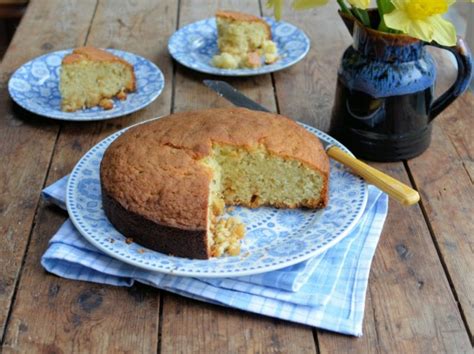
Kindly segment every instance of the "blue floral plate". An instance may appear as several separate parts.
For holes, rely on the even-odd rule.
[[[211,62],[213,56],[218,53],[217,42],[217,34],[215,18],[210,18],[187,25],[180,29],[171,36],[169,40],[168,47],[169,51],[173,58],[181,64],[197,71],[205,73],[226,76],[245,76],[265,74],[284,69],[300,61],[308,53],[310,46],[310,41],[304,32],[293,25],[282,21],[277,22],[270,18],[265,18],[271,27],[272,35],[272,39],[277,45],[280,58],[277,62],[254,69],[222,69],[213,66]]]
[[[261,208],[253,209],[238,207],[228,214],[236,216],[246,224],[247,233],[242,242],[241,256],[224,256],[207,260],[196,260],[170,256],[147,249],[135,243],[127,244],[125,237],[116,230],[106,217],[102,208],[99,169],[102,157],[107,147],[128,128],[107,137],[87,152],[77,164],[69,177],[67,189],[67,210],[72,221],[81,234],[98,249],[115,258],[143,269],[183,276],[208,277],[233,277],[260,273],[282,268],[298,263],[323,252],[346,236],[357,223],[365,208],[368,192],[366,183],[335,161],[331,160],[329,205],[322,210]],[[348,152],[346,148],[329,136],[312,127],[302,125],[309,131],[321,139],[336,145]]]
[[[49,53],[36,58],[17,69],[10,79],[8,85],[10,95],[15,102],[25,109],[36,114],[55,119],[74,121],[88,121],[103,120],[122,116],[144,108],[156,99],[164,88],[164,76],[158,67],[147,59],[137,55],[119,50],[107,49],[111,53],[126,60],[134,66],[137,83],[136,91],[127,95],[127,99],[123,101],[114,98],[114,108],[106,111],[100,107],[95,107],[74,112],[62,112],[60,106],[61,98],[59,90],[59,82],[61,61],[64,56],[70,53],[71,49]]]

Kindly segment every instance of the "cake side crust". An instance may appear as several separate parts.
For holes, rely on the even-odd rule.
[[[212,176],[208,168],[199,163],[201,159],[211,155],[213,142],[241,147],[250,151],[258,145],[264,145],[269,152],[283,158],[297,160],[320,173],[325,181],[320,200],[316,200],[306,207],[324,207],[327,203],[327,186],[329,179],[329,160],[319,140],[312,134],[288,118],[269,113],[257,112],[241,108],[215,109],[205,111],[178,113],[130,129],[114,141],[107,150],[101,164],[101,183],[110,194],[129,210],[139,213],[158,223],[183,228],[206,228],[209,188]],[[281,205],[287,207],[298,207],[299,205]]]
[[[131,70],[133,70],[133,65],[121,58],[105,50],[93,47],[78,47],[73,50],[72,53],[65,56],[62,61],[62,65],[67,65],[71,64],[85,60],[100,62],[119,62],[127,67]]]
[[[267,153],[286,160],[296,161],[319,174],[324,182],[315,198],[306,198],[300,203],[272,203],[275,207],[295,208],[299,207],[322,208],[328,204],[329,160],[319,139],[291,119],[274,114],[252,111],[240,108],[233,108],[179,113],[131,128],[115,140],[107,149],[102,160],[100,169],[102,193],[107,216],[120,232],[146,247],[161,252],[192,258],[209,257],[208,231],[211,224],[209,220],[210,187],[214,172],[201,162],[213,154],[215,144],[222,144],[253,152],[264,146]],[[188,248],[191,239],[194,247],[199,248],[198,255],[185,251],[185,255],[179,251]],[[264,204],[238,203],[250,207],[257,207]]]

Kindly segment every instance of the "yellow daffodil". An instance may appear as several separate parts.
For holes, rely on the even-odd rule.
[[[361,9],[367,9],[370,5],[371,0],[348,0],[349,4],[353,6],[354,7]]]
[[[447,12],[449,6],[453,4],[456,0],[392,0],[395,9],[388,14],[384,14],[384,20],[386,25],[393,29],[399,30],[411,36],[428,42],[435,41],[442,45],[451,46],[456,44],[456,31],[454,26],[449,22],[443,19],[441,15]]]

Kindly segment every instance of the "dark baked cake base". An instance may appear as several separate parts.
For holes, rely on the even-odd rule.
[[[160,225],[126,209],[116,201],[108,196],[102,188],[102,198],[103,206],[106,216],[118,231],[128,238],[132,238],[134,242],[152,250],[170,255],[181,257],[197,259],[209,259],[210,255],[207,249],[207,238],[205,230],[186,230]]]

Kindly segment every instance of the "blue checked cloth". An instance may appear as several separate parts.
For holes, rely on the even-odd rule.
[[[180,277],[143,270],[116,260],[104,254],[86,241],[74,227],[70,220],[66,221],[52,238],[41,262],[46,270],[59,276],[67,278],[119,286],[131,286],[136,281],[188,297],[215,304],[227,306],[350,335],[361,336],[366,294],[371,263],[388,210],[388,197],[373,186],[369,186],[369,195],[366,209],[356,228],[344,239],[322,254],[299,264],[279,270],[251,276],[219,279],[208,279]],[[43,190],[44,198],[65,209],[67,176]]]

